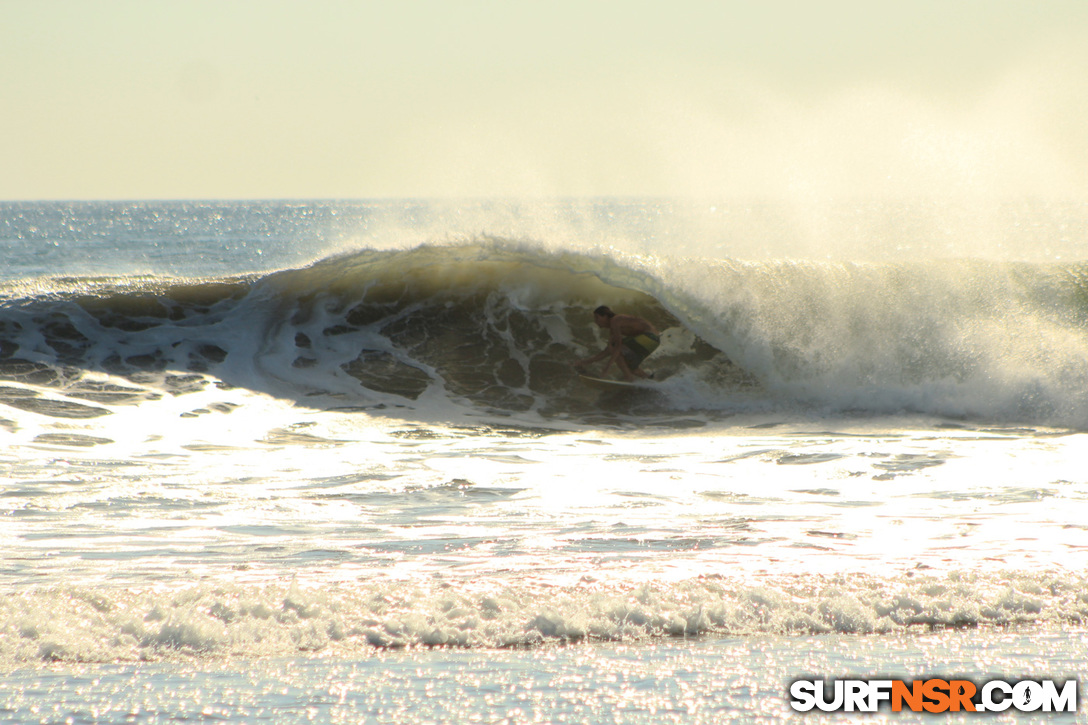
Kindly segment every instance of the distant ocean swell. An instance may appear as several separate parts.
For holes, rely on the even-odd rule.
[[[343,654],[375,647],[522,647],[574,641],[636,641],[663,637],[886,633],[948,628],[1068,625],[1083,623],[1088,616],[1083,580],[1067,575],[1035,573],[979,578],[968,575],[934,578],[923,575],[873,579],[863,576],[835,578],[801,576],[754,585],[709,578],[674,584],[607,585],[586,581],[574,586],[471,584],[454,580],[406,584],[397,582],[327,586],[319,589],[291,584],[255,585],[213,583],[164,590],[154,587],[126,589],[62,586],[13,594],[0,603],[0,667],[38,661],[108,662],[293,656],[315,652]]]
[[[526,244],[483,239],[477,243],[349,253],[295,269],[236,278],[180,280],[147,277],[42,279],[6,285],[0,312],[0,403],[57,417],[94,418],[117,406],[214,384],[249,388],[324,404],[323,395],[345,406],[426,406],[446,403],[502,415],[526,413],[594,422],[601,417],[602,401],[576,381],[569,364],[602,344],[589,312],[599,303],[647,317],[665,332],[663,346],[646,364],[664,379],[659,394],[617,404],[612,413],[639,416],[701,410],[728,414],[748,406],[812,407],[830,412],[916,413],[1081,427],[1088,425],[1088,266],[954,261],[862,265],[781,261],[749,262],[659,259],[548,252]]]

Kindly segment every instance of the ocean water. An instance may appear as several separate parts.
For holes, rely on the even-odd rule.
[[[598,200],[539,202],[268,202],[0,203],[0,722],[297,722],[777,722],[791,718],[787,687],[796,678],[964,676],[972,680],[1078,678],[1088,657],[1088,205],[1027,203],[968,208],[912,204],[793,206]],[[600,391],[581,384],[570,365],[603,345],[589,312],[600,303],[652,319],[664,344],[646,363],[656,381],[636,390]],[[921,720],[888,712],[867,719]]]

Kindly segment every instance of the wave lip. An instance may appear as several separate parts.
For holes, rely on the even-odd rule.
[[[600,412],[596,393],[579,384],[570,364],[604,344],[592,323],[591,310],[604,301],[679,330],[677,321],[659,301],[635,287],[615,286],[604,280],[620,266],[584,255],[552,254],[503,241],[470,245],[356,252],[247,280],[155,281],[127,284],[122,280],[66,280],[49,294],[9,299],[0,313],[0,378],[21,385],[2,401],[46,415],[75,417],[93,410],[74,398],[90,385],[115,394],[113,403],[150,399],[215,382],[261,390],[315,404],[416,407],[453,404],[499,414],[532,413],[548,417],[592,417]],[[728,363],[718,351],[683,334],[655,356],[655,362],[678,368],[688,361]],[[629,403],[620,402],[604,416],[623,415]],[[43,401],[68,398],[67,409]]]

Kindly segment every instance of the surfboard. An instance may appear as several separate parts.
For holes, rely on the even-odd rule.
[[[615,379],[608,379],[579,374],[579,378],[586,384],[599,389],[612,390],[629,389],[633,390],[642,388],[646,388],[653,384],[652,382],[643,380],[629,382]]]

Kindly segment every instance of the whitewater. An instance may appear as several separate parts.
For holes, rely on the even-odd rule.
[[[602,200],[533,202],[2,202],[0,210],[0,721],[157,722],[177,717],[223,721],[462,722],[779,722],[790,718],[788,683],[803,677],[1076,678],[1088,656],[1088,480],[1083,473],[1088,411],[1088,206],[1023,202],[980,210],[917,204],[846,204],[823,210],[798,205]],[[638,390],[600,391],[580,382],[571,365],[604,345],[590,313],[600,303],[653,321],[663,344],[645,363],[656,381]]]

